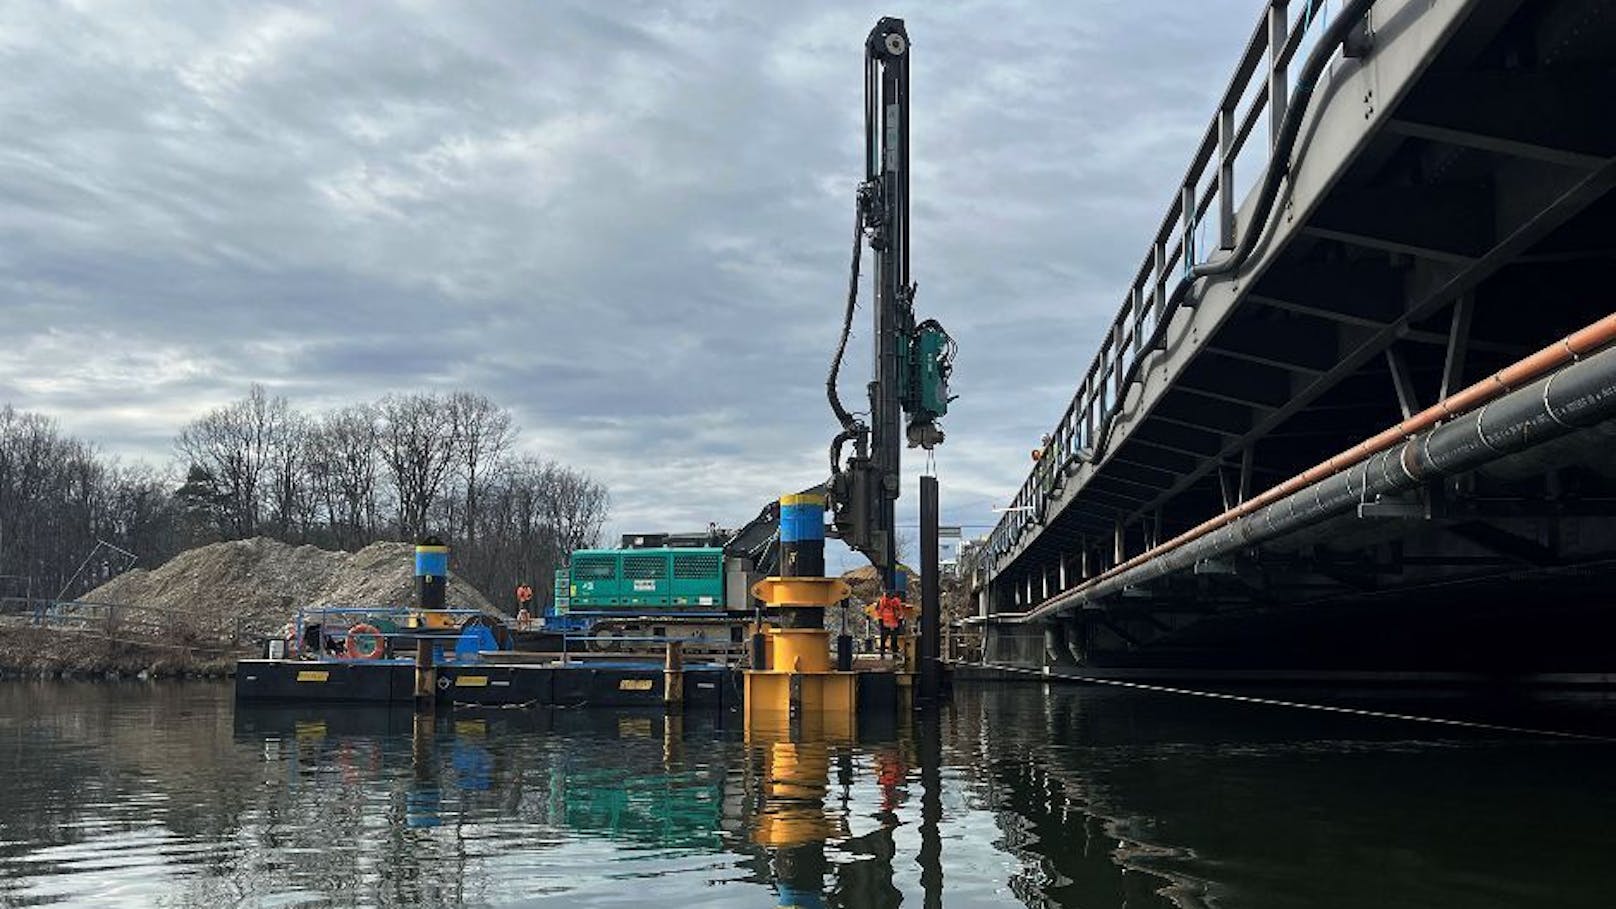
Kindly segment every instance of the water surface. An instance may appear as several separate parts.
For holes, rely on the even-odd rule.
[[[0,687],[0,906],[720,906],[1425,907],[1616,906],[1610,846],[1616,843],[1616,744],[1457,728],[1111,689],[1038,685],[965,688],[931,721],[862,728],[857,742],[747,741],[733,720],[580,710],[454,712],[420,724],[409,713],[363,708],[236,709],[226,684],[10,683]],[[1339,694],[1340,703],[1609,733],[1616,713],[1607,695],[1499,699]]]

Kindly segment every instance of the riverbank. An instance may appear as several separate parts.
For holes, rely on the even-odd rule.
[[[85,679],[139,679],[196,677],[225,678],[233,673],[236,660],[251,653],[245,648],[235,648],[226,644],[187,646],[121,640],[90,632],[13,625],[0,630],[0,679],[80,678]]]

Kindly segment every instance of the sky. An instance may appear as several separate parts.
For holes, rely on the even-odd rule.
[[[862,40],[880,15],[905,17],[912,42],[912,264],[918,317],[939,319],[959,343],[946,443],[935,453],[945,521],[982,535],[1026,476],[1029,449],[1058,420],[1120,302],[1263,5],[1259,0],[1072,0],[1058,3],[512,2],[283,4],[12,2],[0,5],[0,311],[7,336],[0,360],[0,402],[43,413],[110,454],[167,465],[180,426],[260,384],[311,412],[392,392],[476,390],[513,411],[520,448],[586,470],[610,488],[613,534],[742,524],[768,499],[824,480],[834,422],[823,384],[846,296],[854,188],[862,175]],[[861,401],[870,362],[868,308],[860,308],[842,384],[844,400]],[[899,524],[913,524],[919,458],[907,454]]]

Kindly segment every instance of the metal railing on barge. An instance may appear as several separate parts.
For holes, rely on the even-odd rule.
[[[744,664],[749,648],[743,643],[714,641],[708,638],[665,635],[601,636],[592,632],[572,629],[522,628],[506,617],[493,616],[475,609],[448,609],[439,613],[452,616],[483,617],[488,624],[496,623],[509,633],[534,632],[551,636],[560,643],[557,650],[467,650],[459,648],[443,653],[445,662],[463,661],[550,664],[645,662],[650,659],[664,659],[667,648],[677,648],[684,658],[699,657],[716,666],[735,666]],[[292,623],[292,635],[287,640],[286,658],[376,662],[393,658],[362,658],[346,654],[347,647],[333,648],[328,644],[345,641],[357,626],[367,625],[376,630],[359,632],[362,637],[378,637],[386,641],[419,639],[420,629],[398,627],[390,618],[406,616],[416,611],[407,607],[377,606],[330,606],[299,609]],[[323,645],[319,657],[307,651],[304,629],[311,625],[310,618],[318,618]],[[331,618],[356,620],[346,625],[338,622],[339,633],[328,635],[326,625]],[[608,641],[614,650],[588,650],[589,645]],[[459,635],[448,633],[458,629],[443,629],[442,641],[455,642]],[[636,645],[653,645],[635,652]],[[630,651],[618,650],[628,644]]]
[[[23,597],[0,598],[0,622],[10,626],[48,629],[53,632],[96,637],[109,642],[128,645],[226,652],[243,646],[257,637],[250,621],[239,617],[212,619],[196,616],[192,611],[168,607]]]

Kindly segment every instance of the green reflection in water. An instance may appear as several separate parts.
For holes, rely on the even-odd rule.
[[[769,906],[1198,906],[1608,906],[1611,880],[1603,846],[1616,795],[1606,783],[1609,745],[1537,741],[1082,688],[1000,687],[961,690],[940,714],[861,730],[855,741],[749,741],[721,719],[581,711],[453,713],[420,724],[409,713],[358,709],[235,710],[225,685],[0,685],[0,756],[9,770],[0,794],[0,905],[262,905]],[[1478,707],[1464,698],[1425,699],[1421,704],[1369,704],[1458,715]],[[1616,715],[1599,701],[1582,718]]]

